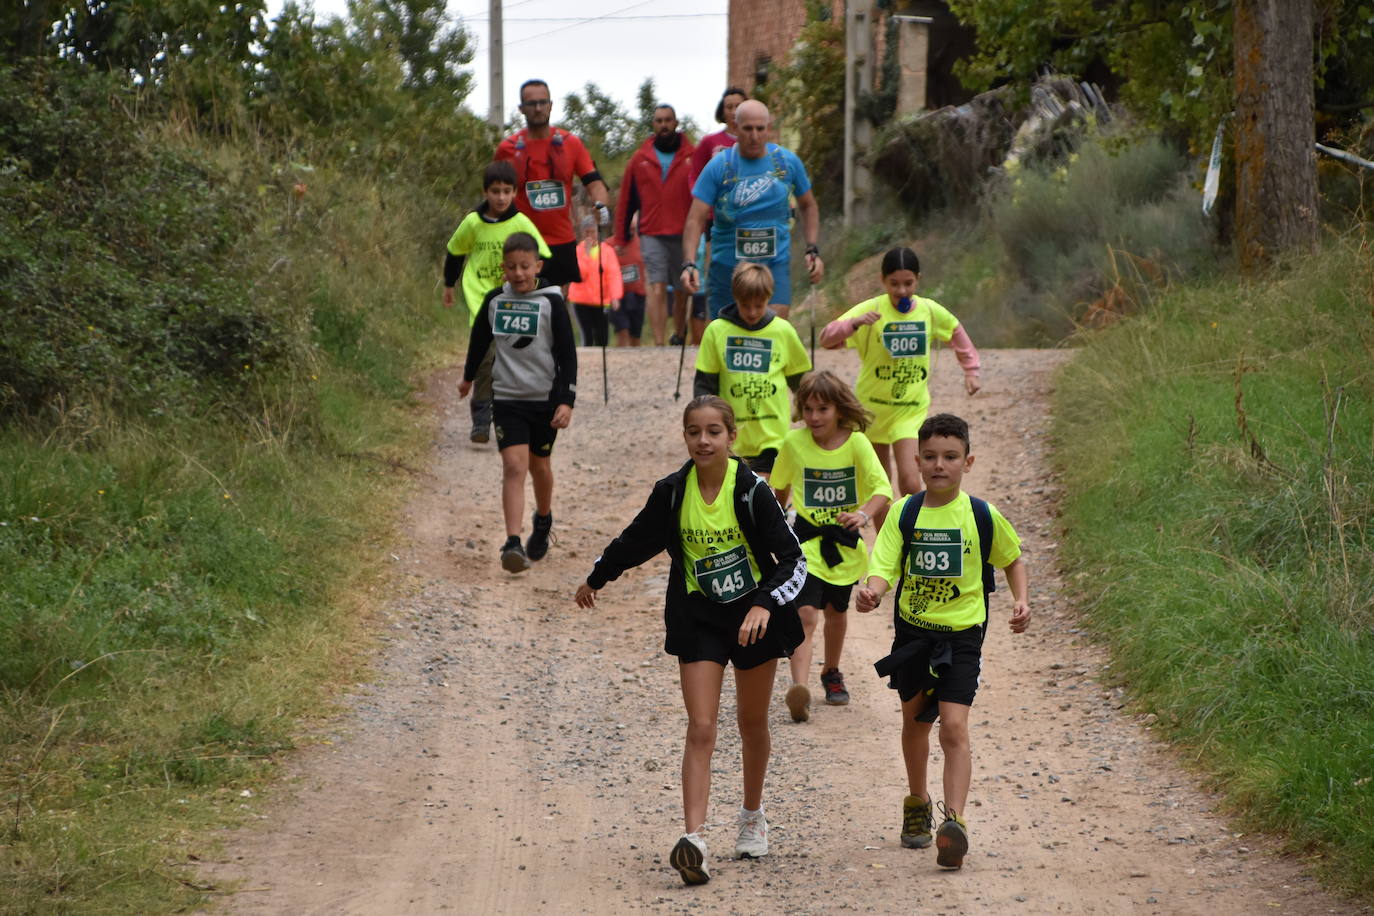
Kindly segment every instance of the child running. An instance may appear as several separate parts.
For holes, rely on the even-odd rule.
[[[752,469],[766,478],[790,426],[789,388],[795,389],[802,376],[812,368],[810,360],[794,327],[768,307],[773,290],[773,277],[767,266],[756,262],[740,262],[732,273],[732,291],[736,302],[723,308],[719,318],[706,326],[696,360],[695,395],[717,394],[730,403],[738,419],[739,433],[737,450]]]
[[[443,306],[448,309],[454,305],[454,287],[461,277],[463,296],[468,310],[469,328],[474,324],[481,304],[487,292],[501,284],[503,275],[503,246],[506,239],[515,232],[526,232],[537,240],[540,257],[549,257],[549,251],[533,222],[515,207],[516,177],[513,166],[508,161],[494,161],[483,172],[483,202],[464,218],[448,242],[444,267]],[[489,442],[492,406],[491,352],[474,378],[476,390],[471,405],[472,425],[469,438],[476,443]]]
[[[836,350],[846,343],[859,351],[861,366],[856,388],[859,399],[876,417],[867,432],[885,469],[890,473],[895,460],[898,487],[903,495],[917,492],[921,485],[916,460],[916,436],[929,408],[930,341],[949,341],[964,372],[965,391],[971,396],[980,389],[978,353],[962,326],[951,312],[932,300],[915,296],[920,276],[919,258],[908,246],[889,249],[880,264],[884,293],[853,307],[823,328],[821,346]],[[885,519],[885,511],[875,518],[880,529]]]
[[[568,284],[567,297],[573,304],[581,331],[583,347],[608,346],[608,325],[607,308],[618,311],[624,290],[620,263],[613,247],[600,241],[596,220],[591,216],[584,216],[580,224],[582,239],[575,249],[582,279]]]
[[[812,660],[815,630],[823,608],[824,659],[820,679],[827,705],[846,705],[850,698],[839,666],[847,625],[847,611],[853,586],[864,577],[868,557],[860,530],[891,501],[892,491],[888,477],[864,431],[870,416],[847,385],[831,371],[812,371],[803,377],[795,393],[796,415],[806,426],[788,432],[777,457],[770,483],[784,507],[791,492],[796,513],[794,531],[802,545],[808,572],[798,602],[805,640],[790,660],[791,684],[785,700],[793,721],[809,720],[810,692],[806,685]]]
[[[513,573],[524,571],[547,554],[552,523],[553,475],[551,453],[558,430],[570,426],[576,389],[576,348],[566,306],[558,287],[541,285],[538,275],[542,267],[538,243],[529,233],[517,232],[507,238],[503,247],[504,285],[488,292],[483,301],[473,328],[459,394],[465,398],[472,389],[473,380],[489,348],[496,350],[493,368],[493,411],[502,465],[502,502],[507,538],[501,550],[502,567]],[[525,475],[532,479],[536,506],[531,536],[522,548],[520,536],[525,505]]]
[[[895,635],[891,653],[874,665],[900,696],[903,727],[901,741],[909,788],[904,804],[900,843],[907,848],[926,848],[932,843],[932,805],[926,780],[930,735],[936,716],[941,720],[940,741],[944,754],[942,822],[934,837],[938,866],[959,869],[970,846],[965,811],[972,771],[968,716],[978,685],[994,566],[1003,569],[1014,600],[1009,625],[1012,633],[1023,633],[1029,624],[1028,577],[1016,532],[995,507],[962,491],[962,478],[973,466],[967,422],[947,413],[926,419],[919,431],[919,467],[926,491],[898,499],[876,539],[866,584],[855,597],[859,612],[872,611],[894,582],[897,586],[894,610]]]
[[[701,834],[706,821],[721,692],[726,664],[734,664],[743,767],[743,801],[738,820],[736,857],[760,857],[768,853],[767,826],[761,799],[771,746],[768,710],[778,658],[789,656],[803,638],[794,602],[807,573],[802,551],[768,485],[729,451],[738,431],[731,406],[721,398],[709,395],[692,399],[683,413],[683,435],[690,458],[681,468],[655,484],[646,504],[626,529],[609,544],[574,597],[579,607],[594,608],[598,589],[666,549],[671,560],[664,614],[666,625],[665,652],[678,657],[681,688],[688,718],[682,768],[685,833],[670,852],[670,862],[688,885],[708,882],[707,846]]]

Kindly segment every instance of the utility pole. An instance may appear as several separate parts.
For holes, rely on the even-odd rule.
[[[843,213],[845,226],[853,226],[864,219],[871,192],[871,174],[865,161],[871,143],[872,125],[858,114],[858,101],[861,95],[871,93],[873,87],[872,36],[871,32],[873,4],[854,0],[846,2],[846,63],[845,76]]]
[[[489,0],[489,103],[488,122],[498,130],[504,125],[503,76],[503,65],[504,49],[502,29],[502,0]]]

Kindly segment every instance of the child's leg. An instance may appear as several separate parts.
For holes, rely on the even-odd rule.
[[[872,442],[873,447],[884,473],[890,481],[892,476],[891,463],[891,446],[887,443]],[[880,531],[882,527],[891,503],[890,501],[881,509],[875,512],[872,519],[875,531]]]
[[[805,684],[812,664],[814,644],[814,632],[820,616],[819,608],[808,606],[799,606],[798,610],[805,636],[804,641],[794,652],[789,661],[791,679],[794,684]]]
[[[528,454],[529,473],[533,484],[536,512],[541,515],[550,515],[552,499],[554,487],[554,476],[552,468],[551,457]]]
[[[680,664],[680,680],[688,722],[682,765],[683,803],[686,833],[695,833],[705,825],[710,789],[710,764],[715,745],[721,689],[725,668],[716,662],[700,661]]]
[[[502,504],[507,536],[517,536],[521,533],[525,507],[525,479],[530,467],[530,452],[527,444],[519,444],[503,448],[500,453],[502,462]]]
[[[944,753],[943,782],[943,797],[947,808],[963,816],[965,809],[971,781],[971,747],[969,733],[969,717],[971,707],[957,703],[941,702],[939,740]]]
[[[824,610],[824,626],[823,631],[824,653],[824,661],[823,670],[839,669],[844,640],[847,632],[848,614],[836,610],[833,605],[827,604]]]
[[[768,722],[768,710],[778,661],[774,659],[747,670],[735,669],[737,704],[737,723],[740,735],[743,767],[743,806],[749,810],[758,810],[761,806],[764,781],[771,752],[771,740]]]
[[[932,699],[924,694],[919,694],[910,700],[903,702],[901,712],[903,719],[901,741],[904,760],[908,778],[909,794],[929,802],[928,773],[929,739],[932,727],[931,723],[917,722],[916,718]]]
[[[918,440],[914,438],[897,440],[892,446],[897,475],[898,497],[919,492],[923,489],[917,457],[918,453]]]

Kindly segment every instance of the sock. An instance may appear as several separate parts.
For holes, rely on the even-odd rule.
[[[509,535],[502,549],[504,550],[514,546],[520,546],[521,542],[519,535]]]

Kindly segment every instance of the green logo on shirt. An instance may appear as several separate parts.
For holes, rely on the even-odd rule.
[[[930,578],[955,579],[962,577],[963,542],[961,529],[918,529],[914,531],[909,551],[908,573],[912,575]]]
[[[708,555],[695,561],[694,572],[698,585],[704,594],[719,603],[727,603],[745,595],[756,586],[745,545],[739,545],[726,552]]]
[[[805,468],[803,478],[803,507],[808,509],[819,508],[843,508],[857,505],[857,488],[855,467],[848,467],[839,469],[821,469]]]

